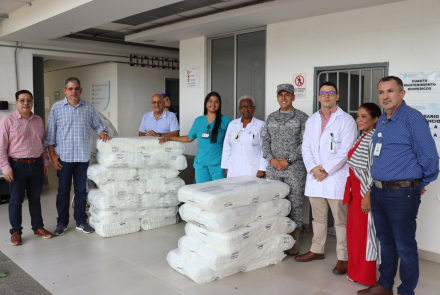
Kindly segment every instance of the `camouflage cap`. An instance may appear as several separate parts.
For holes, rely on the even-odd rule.
[[[277,95],[280,91],[284,91],[283,90],[288,92],[292,94],[294,94],[294,86],[291,84],[281,84],[277,86]]]

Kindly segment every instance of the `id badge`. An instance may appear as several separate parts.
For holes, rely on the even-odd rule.
[[[331,140],[328,147],[328,152],[334,154],[335,152],[335,145],[336,143],[332,140]]]
[[[381,149],[382,147],[382,143],[376,143],[376,145],[374,149],[373,155],[376,156],[380,156]]]
[[[208,133],[202,133],[201,137],[204,138],[209,138],[210,136],[210,134]]]

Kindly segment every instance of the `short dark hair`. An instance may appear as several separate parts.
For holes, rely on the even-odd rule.
[[[332,83],[334,82],[326,81],[328,82],[324,82],[320,85],[319,89],[320,89],[324,86],[330,86],[334,88],[336,92],[336,94],[338,94],[338,90],[336,84]]]
[[[367,103],[363,103],[359,108],[364,108],[370,114],[372,118],[377,118],[381,116],[382,114],[382,112],[380,108],[377,104],[370,102],[365,102]]]
[[[388,82],[392,80],[397,81],[395,82],[399,85],[400,91],[403,91],[404,89],[403,81],[398,77],[394,76],[387,76],[385,77],[384,77],[379,81],[378,85],[382,82]]]
[[[27,90],[19,90],[21,91],[17,91],[15,94],[16,100],[17,102],[19,95],[23,94],[27,94],[31,95],[31,96],[33,100],[33,96],[31,92]]]
[[[81,84],[79,79],[75,77],[70,77],[66,79],[64,85],[65,88],[67,88],[67,84],[70,82],[77,83],[81,89]]]

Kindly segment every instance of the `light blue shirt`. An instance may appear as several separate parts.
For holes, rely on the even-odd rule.
[[[201,137],[203,133],[207,133],[209,124],[207,120],[206,116],[201,116],[196,118],[190,131],[188,137],[193,140],[197,138],[198,142],[198,148],[197,153],[195,158],[195,162],[201,165],[205,166],[220,165],[222,157],[223,144],[225,136],[228,126],[231,120],[228,116],[221,115],[221,123],[219,127],[217,139],[217,143],[211,143],[210,140],[211,134],[209,138],[205,138]],[[211,133],[214,126],[215,120],[210,124]]]
[[[144,115],[140,126],[139,131],[145,133],[152,130],[157,133],[168,133],[180,130],[178,122],[175,114],[171,112],[164,110],[161,116],[157,120],[154,115],[154,111],[148,112]]]
[[[91,132],[91,127],[98,135],[103,130],[109,132],[108,128],[104,126],[97,112],[91,104],[80,99],[78,104],[75,108],[69,104],[67,98],[62,99],[64,100],[55,103],[52,107],[48,118],[47,129],[44,145],[46,147],[51,145],[55,147],[55,153],[60,156],[60,159],[65,162],[88,162],[91,154],[90,138]]]

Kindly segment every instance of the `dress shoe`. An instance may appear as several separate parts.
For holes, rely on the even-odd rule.
[[[310,251],[308,253],[301,255],[295,257],[295,260],[301,262],[308,262],[314,260],[320,260],[325,259],[325,255],[324,253],[320,254],[314,253]]]
[[[359,295],[366,295],[370,294],[375,295],[393,295],[393,290],[389,290],[384,288],[380,285],[379,281],[377,281],[376,284],[366,289],[361,290],[356,293]]]
[[[295,243],[293,247],[285,252],[286,255],[291,256],[295,256],[299,254],[299,250],[300,246],[299,238],[301,229],[299,228],[297,228],[290,234],[295,241]]]
[[[14,232],[11,236],[11,241],[12,245],[16,246],[17,245],[22,245],[22,243],[21,234],[18,232]]]
[[[335,274],[342,275],[347,273],[347,265],[348,265],[347,261],[338,260],[337,263],[332,272]]]
[[[34,230],[34,235],[37,236],[44,238],[52,238],[53,236],[54,235],[50,232],[46,230],[42,227],[41,228],[35,231]]]

